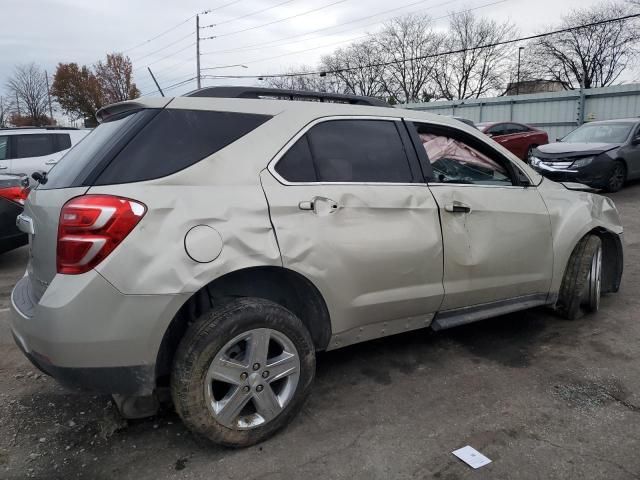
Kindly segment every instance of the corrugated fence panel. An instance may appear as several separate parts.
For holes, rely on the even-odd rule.
[[[467,118],[475,122],[514,121],[528,124],[547,131],[550,141],[565,135],[577,127],[580,123],[581,92],[576,90],[514,96],[437,102],[417,103],[405,105],[406,108],[428,111],[432,113]],[[589,121],[640,116],[640,84],[630,84],[584,90],[584,122]]]

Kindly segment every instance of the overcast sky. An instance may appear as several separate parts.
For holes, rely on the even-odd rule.
[[[202,68],[242,64],[249,68],[237,67],[203,70],[203,74],[256,75],[281,72],[292,66],[316,63],[320,56],[380,28],[381,23],[392,17],[408,13],[425,13],[436,19],[436,28],[446,28],[446,14],[471,8],[479,15],[502,21],[508,20],[516,24],[521,35],[538,32],[553,24],[559,17],[572,9],[592,4],[589,0],[307,0],[12,0],[3,0],[2,28],[0,32],[0,92],[16,64],[34,62],[46,68],[51,76],[58,62],[76,62],[80,64],[93,64],[108,52],[121,51],[129,55],[133,62],[136,82],[144,94],[155,90],[146,68],[150,66],[164,88],[195,76],[195,14],[212,8],[216,11],[201,16],[201,27],[212,23],[218,26],[201,30],[201,37],[218,36],[201,42]],[[196,88],[194,81],[169,92],[174,95]],[[207,80],[204,85],[229,84],[229,80]],[[175,26],[172,30],[152,40],[147,41]]]

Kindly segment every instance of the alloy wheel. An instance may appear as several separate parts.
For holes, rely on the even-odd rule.
[[[267,328],[259,328],[244,332],[230,340],[217,354],[209,366],[205,379],[204,390],[205,400],[210,411],[217,421],[228,428],[245,430],[261,426],[275,418],[286,406],[294,396],[300,375],[300,361],[298,353],[292,341],[281,332]]]

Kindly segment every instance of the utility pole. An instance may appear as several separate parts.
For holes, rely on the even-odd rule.
[[[50,117],[50,121],[52,125],[53,123],[53,117],[51,100],[49,82],[48,77],[48,73],[45,69],[45,75],[47,90],[48,102]]]
[[[150,74],[158,90],[162,97],[164,97],[165,96],[156,79],[150,68],[151,67],[147,67]]]
[[[519,95],[520,85],[520,75],[521,57],[521,53],[524,48],[524,47],[520,46],[518,50],[518,55],[517,74],[516,91],[516,95]]]
[[[201,78],[200,57],[200,42],[199,29],[200,31],[199,22],[199,15],[196,15],[196,53],[197,75],[197,88],[200,89],[201,87]]]

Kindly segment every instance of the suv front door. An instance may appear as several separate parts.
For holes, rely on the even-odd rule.
[[[62,154],[59,149],[57,139],[57,134],[49,133],[37,133],[35,134],[17,134],[12,136],[12,156],[11,173],[16,174],[25,174],[29,176],[34,172],[39,171],[48,171],[58,161]]]
[[[300,273],[316,285],[325,299],[332,319],[333,335],[329,348],[427,326],[443,299],[442,270],[443,253],[437,206],[422,177],[415,152],[404,124],[400,120],[368,118],[334,119],[328,118],[316,122],[297,135],[261,174],[261,181],[266,195],[284,266]]]
[[[484,142],[467,133],[448,127],[418,122],[408,123],[413,126],[425,149],[418,154],[425,155],[432,166],[434,178],[429,187],[439,205],[444,246],[444,281],[445,296],[441,310],[446,311],[516,299],[544,303],[551,284],[553,258],[551,228],[547,208],[535,187],[522,184],[519,176],[526,178],[519,168]]]

